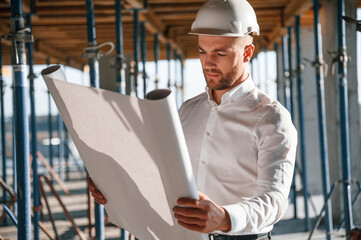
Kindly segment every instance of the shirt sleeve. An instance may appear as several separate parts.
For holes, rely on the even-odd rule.
[[[284,214],[288,205],[288,197],[292,180],[294,168],[297,144],[297,132],[292,123],[290,115],[287,110],[276,105],[272,105],[270,109],[265,113],[256,126],[254,133],[258,147],[258,161],[257,166],[258,170],[257,189],[257,195],[249,199],[245,199],[235,204],[223,206],[227,211],[231,219],[231,230],[227,233],[232,234],[241,232],[258,232],[258,230],[275,224]]]

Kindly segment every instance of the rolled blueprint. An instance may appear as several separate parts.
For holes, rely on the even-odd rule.
[[[84,163],[89,174],[97,187],[101,191],[108,201],[105,208],[112,223],[127,230],[141,240],[159,239],[164,240],[207,240],[207,235],[187,230],[179,225],[173,215],[171,210],[176,204],[176,200],[181,197],[198,198],[197,190],[187,149],[181,125],[172,93],[168,90],[158,90],[148,94],[148,100],[144,100],[131,96],[127,96],[112,92],[74,84],[66,82],[65,76],[59,66],[52,66],[42,71],[42,75]]]

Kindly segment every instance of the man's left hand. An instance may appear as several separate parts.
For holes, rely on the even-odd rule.
[[[174,215],[180,225],[190,230],[196,231],[204,233],[210,233],[216,230],[220,230],[224,232],[230,231],[231,227],[231,223],[229,215],[227,211],[223,208],[214,203],[210,198],[203,193],[199,192],[199,200],[195,199],[186,198],[182,198],[178,199],[177,204],[173,209]]]

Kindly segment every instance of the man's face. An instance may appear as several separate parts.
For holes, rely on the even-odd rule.
[[[214,90],[224,90],[232,88],[245,78],[245,70],[246,64],[251,58],[254,48],[252,44],[252,38],[249,36],[237,38],[235,37],[224,37],[214,36],[198,35],[198,47],[203,71],[208,87]]]

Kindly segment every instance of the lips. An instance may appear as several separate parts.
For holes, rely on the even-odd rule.
[[[215,73],[206,73],[207,76],[212,78],[213,76],[213,78],[218,76],[221,74]]]

